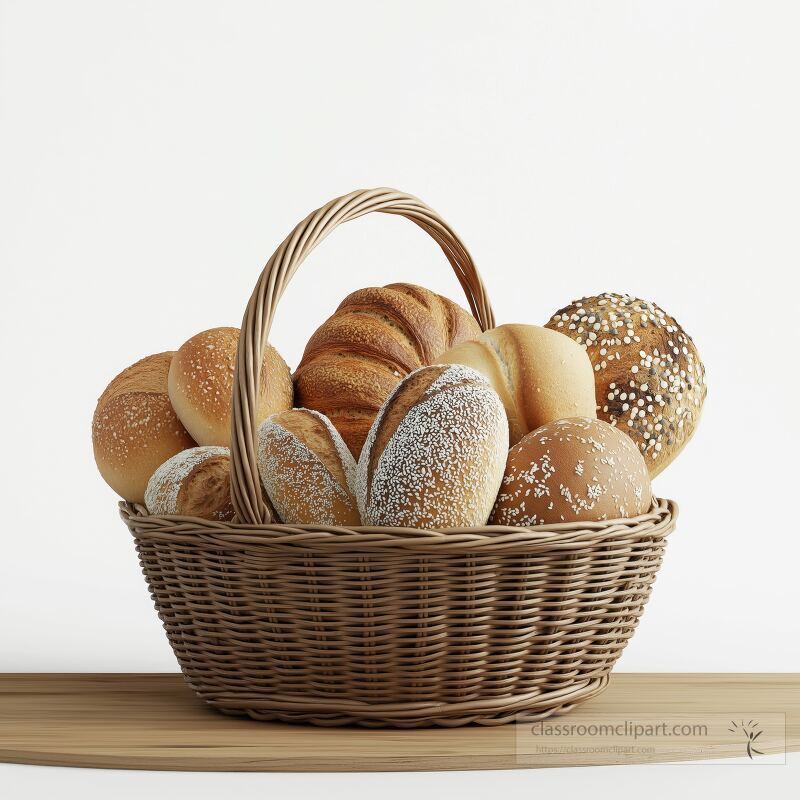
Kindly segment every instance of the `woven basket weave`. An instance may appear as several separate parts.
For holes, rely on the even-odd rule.
[[[563,712],[603,690],[612,667],[634,631],[663,556],[666,537],[674,526],[676,507],[671,501],[656,500],[648,514],[626,520],[516,528],[498,526],[432,531],[401,528],[270,525],[256,465],[254,403],[263,349],[278,301],[301,261],[339,224],[374,211],[405,216],[429,233],[440,245],[458,277],[476,319],[484,330],[494,326],[493,313],[468,251],[445,222],[418,199],[389,188],[351,192],[309,215],[283,242],[264,269],[244,314],[235,375],[232,422],[232,496],[237,522],[229,524],[175,516],[149,516],[143,507],[120,503],[121,515],[135,538],[143,570],[172,647],[189,684],[201,698],[220,711],[263,719],[317,724],[410,727],[506,723],[522,711],[529,717]]]

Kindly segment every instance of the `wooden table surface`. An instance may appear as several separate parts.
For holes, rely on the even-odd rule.
[[[329,729],[261,722],[221,715],[202,704],[176,674],[0,674],[0,761],[43,765],[193,771],[338,771],[492,769],[680,761],[727,758],[746,759],[748,735],[757,759],[783,759],[787,751],[800,751],[800,674],[711,674],[623,673],[614,675],[607,690],[569,714],[544,721],[535,732],[532,723],[453,729],[397,730]],[[556,732],[545,726],[569,724],[573,729]]]

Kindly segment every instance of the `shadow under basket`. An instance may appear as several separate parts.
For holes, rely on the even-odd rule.
[[[602,691],[613,666],[633,633],[649,594],[677,513],[673,502],[656,499],[648,513],[635,518],[591,523],[565,523],[525,528],[490,526],[433,531],[402,528],[297,526],[270,523],[256,467],[254,403],[263,351],[277,301],[301,260],[337,225],[373,211],[404,215],[428,232],[440,245],[460,281],[475,316],[484,330],[495,326],[485,290],[467,250],[446,223],[418,199],[388,188],[353,192],[312,213],[288,236],[265,267],[245,313],[239,343],[232,404],[231,491],[237,521],[226,523],[176,516],[149,516],[143,507],[120,503],[121,514],[132,534],[154,602],[184,675],[197,695],[219,711],[261,719],[330,726],[345,725],[408,727],[504,724],[524,713],[527,719],[562,713]]]

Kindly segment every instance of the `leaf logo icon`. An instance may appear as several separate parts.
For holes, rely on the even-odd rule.
[[[746,747],[746,751],[749,758],[753,760],[753,754],[763,755],[763,751],[758,750],[755,746],[755,742],[763,733],[757,721],[751,720],[746,723],[743,720],[739,722],[732,721],[728,730],[732,733],[745,737]]]

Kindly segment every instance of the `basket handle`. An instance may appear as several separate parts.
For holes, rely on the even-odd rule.
[[[245,310],[238,347],[233,383],[231,453],[231,497],[237,521],[256,525],[270,522],[270,514],[263,500],[256,456],[256,422],[255,417],[257,390],[264,349],[276,306],[293,275],[306,256],[340,224],[372,212],[395,214],[406,217],[427,232],[440,246],[451,265],[466,295],[473,314],[484,331],[494,326],[494,316],[481,279],[469,253],[456,234],[438,214],[415,197],[388,187],[368,190],[358,190],[334,200],[309,215],[286,238],[265,266]]]

